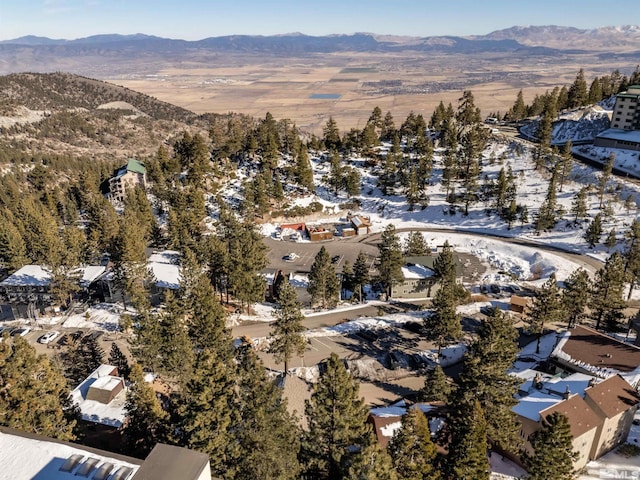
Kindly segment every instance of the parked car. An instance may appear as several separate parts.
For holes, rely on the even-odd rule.
[[[31,327],[25,326],[27,327],[24,327],[18,328],[12,331],[10,335],[13,336],[19,336],[23,337],[27,335],[31,330]]]
[[[292,262],[296,260],[296,259],[300,257],[295,253],[293,252],[286,255],[283,258],[283,259],[288,262]]]
[[[335,263],[339,262],[339,261],[341,257],[340,255],[336,255],[331,258],[331,263],[332,263],[336,264]]]
[[[59,336],[60,332],[56,331],[51,331],[42,335],[38,340],[39,343],[44,344],[48,344],[54,340]]]

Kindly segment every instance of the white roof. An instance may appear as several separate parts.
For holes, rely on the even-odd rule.
[[[154,252],[149,256],[148,261],[150,262],[170,264],[178,264],[181,256],[181,252],[170,250],[164,250],[162,251]]]
[[[50,285],[52,278],[51,273],[38,265],[26,265],[21,268],[1,282],[0,283],[1,286],[46,286]]]
[[[601,133],[597,135],[597,138],[604,138],[618,140],[640,143],[640,131],[636,130],[626,130],[611,128],[601,132]]]
[[[90,457],[98,460],[96,469],[107,462],[113,464],[114,468],[127,467],[132,469],[134,473],[139,469],[140,465],[107,456],[108,452],[102,452],[98,454],[84,450],[78,446],[50,441],[33,439],[8,433],[0,432],[0,461],[1,469],[0,478],[16,480],[38,479],[57,480],[75,480],[82,477],[73,475],[78,467],[70,472],[63,472],[59,469],[71,455],[77,454],[83,457],[82,461]]]
[[[80,286],[86,286],[90,284],[106,271],[106,266],[87,266],[82,269],[82,276],[80,282]]]
[[[434,276],[434,272],[429,268],[422,265],[414,265],[406,265],[401,268],[404,279],[423,279],[430,278]]]
[[[520,399],[519,403],[512,408],[512,411],[521,416],[532,420],[536,422],[540,421],[540,416],[539,412],[555,405],[563,400],[563,397],[553,396],[537,390],[531,394]]]
[[[156,280],[155,284],[159,287],[168,289],[177,290],[180,285],[180,267],[175,264],[153,262],[149,262],[148,265],[152,272]]]
[[[111,385],[114,378],[121,382],[121,377],[114,377],[106,378],[116,367],[104,364],[99,367],[77,387],[71,393],[72,401],[79,407],[83,420],[119,428],[123,425],[126,415],[124,407],[126,398],[126,389],[123,389],[108,405],[94,400],[87,400],[87,396],[89,389],[92,385],[96,384],[98,388],[105,388],[100,385]]]

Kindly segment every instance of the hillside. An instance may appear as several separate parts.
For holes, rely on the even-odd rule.
[[[205,123],[192,112],[134,91],[108,83],[71,74],[59,73],[46,74],[27,73],[9,75],[0,77],[0,130],[6,134],[3,140],[3,160],[12,155],[44,155],[48,154],[81,156],[116,159],[151,154],[166,140],[184,130],[199,130],[206,128]]]

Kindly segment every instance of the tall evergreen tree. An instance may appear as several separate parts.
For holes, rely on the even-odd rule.
[[[239,412],[236,407],[234,390],[235,380],[234,368],[228,359],[229,353],[220,358],[222,352],[206,349],[197,354],[193,373],[181,392],[177,411],[179,422],[175,430],[179,436],[177,440],[180,444],[209,455],[212,474],[224,477],[227,471],[235,465],[240,455],[240,447],[233,437],[232,427],[239,421]]]
[[[11,343],[5,335],[0,344],[0,425],[24,431],[68,441],[75,439],[76,412],[70,399],[69,389],[63,376],[44,355],[37,355],[34,348],[22,337],[15,337]]]
[[[239,412],[239,419],[231,428],[233,437],[238,444],[242,453],[233,467],[233,478],[240,480],[264,479],[269,480],[285,480],[298,478],[300,467],[298,460],[300,445],[300,431],[295,418],[288,413],[286,407],[286,400],[281,397],[281,389],[267,377],[264,367],[250,344],[245,342],[236,349],[236,359],[238,367],[238,382],[235,407]]]
[[[269,353],[275,354],[275,361],[284,363],[284,373],[288,375],[288,362],[293,355],[302,356],[305,350],[306,342],[302,334],[304,330],[302,323],[304,317],[301,312],[300,307],[295,290],[291,284],[286,280],[280,285],[277,297],[277,306],[273,313],[275,320],[272,325],[272,331],[269,337],[271,341],[269,348]]]
[[[527,316],[527,321],[529,322],[531,331],[536,334],[536,353],[540,353],[540,344],[541,338],[544,332],[545,324],[552,323],[560,320],[562,313],[562,305],[560,299],[560,293],[554,272],[537,292],[536,292]]]
[[[420,401],[429,402],[447,401],[452,389],[451,385],[448,383],[447,378],[441,366],[438,364],[433,368],[428,371],[425,378],[425,383],[419,394]]]
[[[634,287],[640,279],[640,222],[636,217],[629,228],[625,233],[625,247],[623,253],[625,264],[625,271],[628,277],[630,285],[627,300],[630,300]]]
[[[389,224],[385,229],[381,235],[381,240],[377,245],[379,253],[377,260],[377,266],[381,283],[383,284],[387,298],[391,297],[391,292],[393,285],[403,280],[402,270],[403,262],[402,250],[399,238],[396,233],[394,225]]]
[[[404,254],[407,256],[417,256],[428,255],[430,254],[430,250],[429,246],[424,237],[422,233],[418,231],[411,231],[405,240],[404,247]]]
[[[369,268],[366,254],[360,250],[353,267],[353,278],[352,280],[355,292],[358,296],[358,298],[361,303],[365,301],[364,288],[369,282]]]
[[[385,449],[383,449],[375,438],[371,438],[367,443],[355,456],[349,469],[348,478],[351,480],[400,480],[392,464],[392,459]]]
[[[118,370],[118,374],[127,380],[129,380],[129,377],[131,369],[128,360],[126,356],[118,346],[116,342],[113,342],[110,351],[108,359],[109,366],[110,365],[116,366]]]
[[[602,209],[603,207],[604,195],[606,191],[606,186],[611,176],[613,168],[615,161],[615,153],[612,152],[609,156],[607,162],[603,165],[603,169],[599,179],[598,186],[599,208]]]
[[[590,247],[593,248],[600,242],[603,231],[602,224],[602,214],[599,212],[589,224],[585,232],[584,237]]]
[[[573,452],[573,438],[570,431],[570,426],[566,416],[557,411],[543,419],[542,428],[532,435],[531,442],[534,451],[533,455],[524,454],[523,461],[528,472],[527,480],[547,480],[552,478],[559,480],[570,480],[574,478],[573,462],[577,457],[577,452]]]
[[[306,146],[301,143],[296,158],[296,168],[295,175],[297,183],[304,188],[305,188],[310,192],[314,192],[313,171],[310,162]]]
[[[127,395],[125,409],[128,419],[124,429],[124,435],[127,452],[139,458],[145,458],[157,443],[166,441],[168,433],[167,426],[168,414],[163,409],[151,385],[145,381],[142,367],[137,363],[133,363],[130,378],[131,383]]]
[[[440,480],[440,474],[435,465],[437,450],[436,446],[431,439],[431,434],[427,419],[419,408],[413,407],[402,417],[400,429],[396,431],[388,446],[399,480]]]
[[[363,399],[358,396],[358,383],[349,373],[337,355],[333,352],[327,362],[326,369],[315,386],[310,400],[306,401],[305,411],[308,421],[308,431],[304,434],[302,442],[302,457],[307,469],[307,475],[315,479],[339,480],[348,477],[349,468],[357,452],[370,441],[371,432],[370,425],[366,423],[368,412]]]
[[[558,169],[554,167],[545,199],[539,210],[536,222],[536,231],[539,232],[553,229],[557,221],[557,185]]]
[[[460,403],[456,405],[448,421],[448,425],[451,430],[451,440],[449,446],[449,453],[446,460],[446,469],[449,477],[458,480],[488,480],[490,476],[490,468],[487,453],[488,448],[487,441],[487,425],[479,400],[472,400],[471,403]]]
[[[337,305],[340,287],[339,281],[336,275],[335,268],[332,263],[328,252],[324,245],[316,255],[309,274],[309,285],[307,289],[311,296],[311,302],[315,304],[319,302],[322,308],[332,307]]]
[[[586,217],[587,213],[587,187],[583,187],[578,190],[574,196],[571,207],[571,212],[575,217],[575,222]]]
[[[71,386],[75,388],[103,363],[104,356],[104,352],[97,339],[90,335],[71,343],[66,352],[61,355],[62,363],[65,371],[65,375]]]
[[[579,107],[587,105],[589,95],[588,94],[588,89],[587,84],[585,80],[584,73],[583,69],[581,68],[578,73],[575,80],[569,89],[568,94],[568,108],[572,108]]]
[[[456,308],[459,302],[451,288],[447,286],[443,285],[436,293],[432,301],[432,313],[424,317],[424,330],[426,339],[435,343],[438,348],[438,355],[440,355],[443,348],[451,342],[457,340],[462,336],[461,315],[456,312]]]
[[[514,414],[511,410],[517,403],[516,397],[519,381],[507,373],[515,361],[518,349],[517,342],[517,332],[510,317],[496,307],[490,316],[479,326],[477,339],[473,342],[464,358],[464,366],[458,394],[470,402],[475,399],[480,402],[487,424],[487,433],[490,440],[502,449],[516,453],[519,449],[519,425]]]
[[[618,252],[614,252],[606,261],[604,266],[597,271],[593,282],[593,289],[591,295],[591,301],[589,307],[592,317],[596,322],[596,329],[599,329],[603,320],[609,328],[616,327],[618,323],[623,317],[622,311],[626,307],[626,303],[623,298],[624,285],[625,281],[624,265],[624,261],[622,257]]]
[[[562,307],[565,313],[568,323],[567,328],[571,328],[583,322],[586,317],[586,308],[589,302],[591,289],[592,289],[589,275],[586,270],[579,268],[572,273],[565,281],[565,286],[561,297]]]

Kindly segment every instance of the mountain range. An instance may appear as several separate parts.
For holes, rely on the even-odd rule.
[[[109,34],[69,40],[32,36],[0,41],[0,74],[24,71],[39,71],[64,70],[87,74],[106,60],[112,65],[132,61],[152,61],[197,58],[218,53],[253,54],[277,56],[299,56],[345,52],[378,52],[383,53],[404,52],[457,54],[492,53],[516,53],[520,55],[550,55],[566,53],[578,53],[612,52],[640,58],[640,26],[628,25],[584,30],[571,27],[547,26],[514,27],[481,35],[462,37],[451,36],[415,37],[358,33],[351,35],[312,36],[296,33],[269,36],[239,35],[206,38],[195,41],[165,38],[143,34],[127,35]]]

